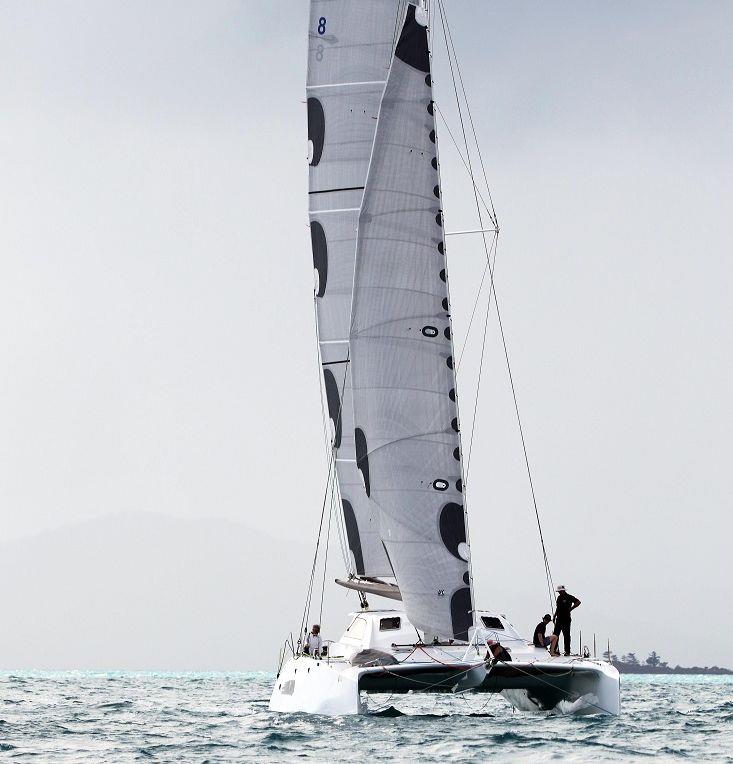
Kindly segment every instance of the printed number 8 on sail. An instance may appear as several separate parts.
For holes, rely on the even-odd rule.
[[[319,35],[324,35],[326,30],[326,24],[327,22],[326,17],[320,17],[318,21],[317,31]]]

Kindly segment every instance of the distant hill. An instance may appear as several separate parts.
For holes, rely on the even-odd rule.
[[[274,539],[241,524],[219,519],[186,520],[150,513],[126,513],[69,526],[0,545],[0,579],[3,583],[0,640],[0,669],[272,670],[286,630],[298,625],[311,558],[310,527],[305,535],[309,544]],[[343,614],[334,628],[342,626]]]

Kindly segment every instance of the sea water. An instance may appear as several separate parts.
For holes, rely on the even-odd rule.
[[[514,712],[502,697],[483,694],[370,696],[369,703],[374,715],[334,718],[269,712],[268,699],[274,676],[263,673],[4,673],[0,674],[0,758],[15,761],[54,762],[130,762],[134,761],[209,762],[274,762],[310,759],[315,761],[460,762],[487,759],[499,761],[526,760],[625,761],[657,757],[662,760],[733,761],[733,677],[673,676],[622,676],[622,713],[620,717],[540,715]]]

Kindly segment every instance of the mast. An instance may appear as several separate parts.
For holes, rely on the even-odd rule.
[[[356,462],[368,495],[379,510],[379,533],[393,567],[408,617],[428,637],[467,639],[474,609],[463,492],[462,466],[446,263],[429,49],[424,9],[408,4],[383,93],[359,217],[350,329],[350,365],[355,431]]]

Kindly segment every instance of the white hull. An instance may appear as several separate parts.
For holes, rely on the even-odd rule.
[[[364,713],[366,709],[360,698],[358,683],[360,670],[340,662],[330,663],[324,660],[316,660],[307,656],[298,656],[287,661],[277,678],[270,702],[270,710],[281,712],[301,712],[326,715],[340,715]]]
[[[519,637],[504,617],[492,616],[493,620],[502,620],[502,629],[479,629],[471,645],[423,645],[414,643],[415,630],[408,623],[404,613],[393,611],[372,611],[353,615],[354,622],[363,621],[368,625],[359,639],[350,635],[351,627],[340,641],[331,645],[331,657],[317,659],[302,654],[285,661],[278,674],[270,701],[272,711],[335,715],[359,714],[368,712],[363,693],[414,693],[463,692],[500,693],[516,708],[524,711],[581,714],[602,713],[616,715],[620,712],[619,677],[617,670],[607,662],[575,656],[550,657],[547,651],[533,647]],[[498,637],[511,653],[511,661],[501,661],[492,666],[483,662],[486,654],[485,640]],[[378,632],[379,623],[386,618],[402,620],[400,631]],[[352,665],[375,654],[388,665]],[[412,633],[412,644],[405,640]],[[363,651],[379,651],[367,655]]]

